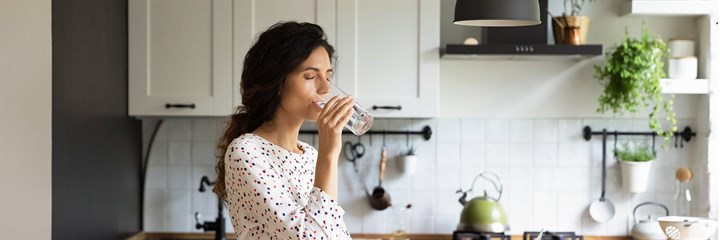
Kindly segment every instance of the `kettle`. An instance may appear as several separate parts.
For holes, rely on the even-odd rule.
[[[633,216],[634,226],[631,233],[633,239],[649,240],[654,239],[667,239],[667,237],[663,231],[658,221],[652,218],[652,215],[648,216],[648,220],[643,220],[637,221],[636,210],[642,206],[649,205],[653,205],[664,209],[667,217],[669,214],[669,209],[664,205],[659,203],[651,202],[644,202],[636,206],[633,211]]]
[[[491,172],[483,172],[476,176],[473,181],[470,189],[466,191],[458,190],[457,193],[462,195],[459,199],[460,204],[464,205],[461,215],[457,230],[462,231],[476,231],[483,232],[502,233],[509,230],[509,226],[506,213],[503,208],[499,203],[503,191],[500,179],[497,175]],[[488,195],[486,190],[483,191],[483,196],[474,198],[469,201],[466,200],[468,193],[472,192],[474,185],[478,178],[482,178],[490,182],[494,186],[495,190],[499,193],[497,198],[493,198]]]

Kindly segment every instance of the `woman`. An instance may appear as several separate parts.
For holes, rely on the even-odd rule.
[[[317,103],[326,99],[333,71],[332,64],[334,49],[326,40],[323,30],[317,25],[309,23],[286,22],[276,24],[260,35],[245,57],[241,82],[242,104],[231,117],[228,128],[220,141],[219,148],[225,155],[219,159],[217,166],[218,178],[214,191],[227,205],[234,229],[240,239],[349,239],[350,236],[342,219],[344,211],[337,203],[337,167],[339,154],[341,150],[341,134],[352,113],[353,99],[332,97],[322,108]],[[317,151],[309,145],[298,140],[299,128],[304,121],[317,121],[319,143]]]

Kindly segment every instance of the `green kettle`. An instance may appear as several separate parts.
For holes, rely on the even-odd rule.
[[[462,195],[459,199],[460,204],[464,205],[461,215],[457,230],[462,231],[474,231],[485,232],[502,233],[510,230],[506,214],[503,208],[499,203],[503,189],[500,183],[500,178],[495,174],[491,172],[483,172],[474,178],[470,189],[466,191],[458,190],[457,193]],[[476,197],[469,201],[466,200],[468,193],[472,192],[474,185],[478,178],[482,178],[490,182],[494,186],[495,190],[499,193],[497,198],[490,197],[484,189],[482,197]]]

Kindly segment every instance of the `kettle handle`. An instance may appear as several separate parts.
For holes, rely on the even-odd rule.
[[[664,216],[669,216],[669,212],[668,208],[664,205],[659,203],[653,202],[646,202],[639,204],[634,208],[633,213],[633,220],[636,225],[638,223],[637,219],[636,214],[637,209],[645,205],[653,205],[661,208],[665,210],[666,215]]]
[[[475,177],[472,183],[471,188],[466,192],[472,192],[474,185],[478,178],[482,177],[484,179],[492,183],[495,189],[498,193],[498,197],[493,200],[498,201],[500,201],[503,191],[503,187],[501,183],[500,179],[498,175],[492,172],[487,171],[479,174]],[[487,177],[490,176],[494,178]]]

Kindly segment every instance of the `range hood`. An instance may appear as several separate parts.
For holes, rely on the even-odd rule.
[[[575,45],[560,45],[548,44],[548,25],[549,17],[542,17],[541,23],[537,25],[517,27],[473,27],[482,32],[482,38],[479,45],[447,44],[443,54],[444,58],[481,58],[526,59],[554,57],[569,58],[583,58],[595,56],[602,54],[602,45],[597,44]],[[548,16],[547,12],[548,0],[540,0],[540,16]]]

